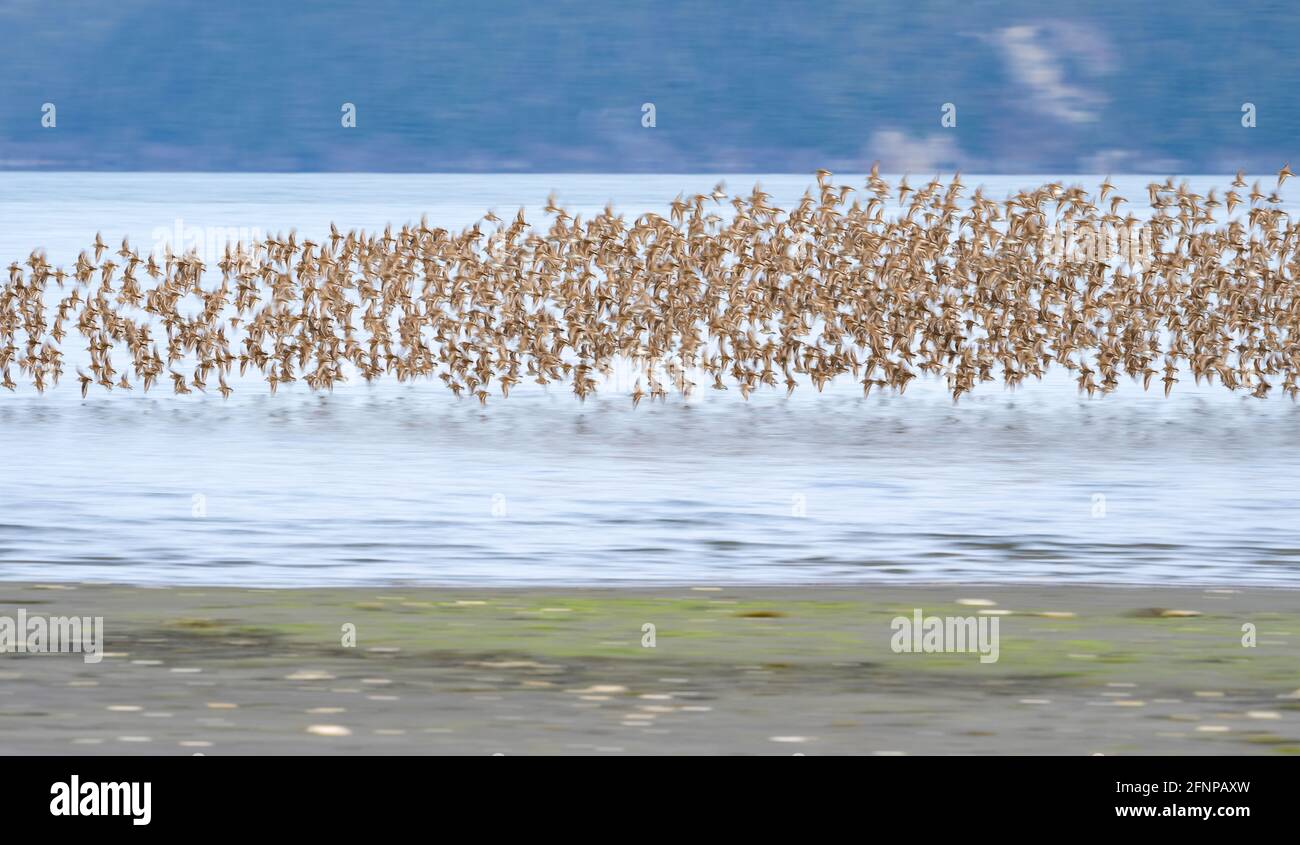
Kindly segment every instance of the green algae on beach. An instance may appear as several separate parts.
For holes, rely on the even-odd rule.
[[[107,658],[97,668],[62,659],[68,655],[5,655],[0,715],[4,751],[52,753],[99,750],[105,753],[182,753],[198,741],[211,753],[570,753],[606,749],[650,753],[779,753],[791,743],[804,753],[1294,753],[1300,746],[1300,702],[1293,641],[1300,629],[1300,594],[1286,590],[1233,592],[1095,587],[980,587],[981,601],[966,600],[960,587],[742,587],[700,592],[689,587],[563,590],[376,588],[264,590],[82,586],[53,593],[11,584],[8,608],[45,600],[42,611],[104,615]],[[918,608],[939,616],[997,613],[1001,650],[996,664],[965,653],[899,654],[890,648],[890,619]],[[1199,610],[1194,618],[1134,614],[1134,610],[1157,605]],[[1257,626],[1258,644],[1242,646],[1244,623]]]

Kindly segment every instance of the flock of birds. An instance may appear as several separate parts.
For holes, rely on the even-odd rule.
[[[1280,207],[1280,196],[1238,176],[1224,194],[1198,194],[1173,180],[1149,185],[1150,213],[1135,218],[1107,179],[1094,196],[1081,186],[1052,183],[994,200],[954,179],[890,185],[874,168],[863,186],[837,185],[825,170],[796,206],[785,212],[757,187],[747,196],[729,197],[723,189],[673,200],[668,216],[646,213],[630,221],[610,207],[584,221],[549,200],[546,229],[530,229],[522,211],[508,224],[491,213],[459,233],[421,223],[375,233],[332,230],[320,243],[291,234],[229,245],[213,269],[195,252],[140,255],[125,239],[115,252],[98,236],[69,272],[51,265],[40,250],[12,265],[0,296],[0,384],[12,390],[14,369],[42,392],[65,375],[61,343],[73,329],[85,340],[90,364],[76,370],[83,398],[92,387],[123,390],[169,382],[179,395],[213,388],[228,397],[231,369],[260,372],[272,391],[298,380],[319,391],[353,378],[440,379],[453,393],[486,400],[524,381],[567,383],[580,399],[590,394],[618,359],[634,362],[640,377],[631,393],[633,404],[703,387],[741,392],[810,382],[818,388],[848,373],[865,389],[903,390],[919,375],[944,377],[954,398],[999,377],[1012,388],[1056,365],[1071,371],[1085,394],[1108,393],[1127,375],[1147,388],[1156,377],[1168,395],[1184,366],[1193,376],[1262,397],[1277,385],[1294,399],[1300,391],[1300,230]],[[1100,233],[1142,228],[1148,247],[1140,257],[1063,253],[1046,247],[1054,232]],[[1276,189],[1292,174],[1284,166]]]

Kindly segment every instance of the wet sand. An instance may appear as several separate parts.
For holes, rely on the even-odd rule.
[[[95,666],[76,654],[0,654],[0,754],[1196,754],[1300,754],[1300,590],[1066,586],[907,586],[591,589],[447,589],[419,587],[266,590],[22,584],[0,583],[0,615],[104,616],[106,657]],[[976,653],[894,653],[891,620],[917,609],[939,617],[999,614],[999,660],[983,664]],[[1242,646],[1245,623],[1256,626],[1256,646]],[[655,625],[655,647],[643,646],[645,624]],[[345,625],[355,625],[355,647],[344,646]],[[1193,610],[1200,615],[1162,615],[1163,610]]]

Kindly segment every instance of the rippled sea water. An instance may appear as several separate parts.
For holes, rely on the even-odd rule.
[[[1259,400],[1183,379],[1169,399],[1126,382],[1110,397],[1084,400],[1064,373],[1012,392],[988,383],[954,405],[939,381],[916,381],[904,395],[862,395],[858,384],[761,393],[744,402],[735,390],[634,408],[623,389],[579,403],[565,387],[520,386],[508,400],[456,400],[440,383],[349,385],[320,396],[297,384],[271,397],[261,381],[233,381],[235,396],[97,393],[82,401],[73,377],[42,397],[28,387],[0,395],[0,578],[274,586],[362,583],[595,584],[644,582],[1077,581],[1124,583],[1300,584],[1300,411],[1285,395]],[[610,200],[623,212],[660,211],[680,191],[708,191],[720,176],[481,176],[5,174],[0,180],[0,253],[6,264],[41,246],[53,263],[70,266],[99,230],[114,248],[124,234],[146,248],[161,230],[228,227],[320,237],[330,224],[371,229],[420,219],[458,230],[492,207],[503,217],[525,204],[534,224],[551,189],[573,210],[592,214]],[[800,176],[724,177],[734,192],[761,182],[783,208],[795,203],[813,178]],[[995,198],[1047,177],[963,177]],[[1149,177],[1115,178],[1120,193],[1141,203]],[[1228,178],[1193,177],[1192,187],[1227,186]],[[1100,177],[1058,177],[1095,187]]]

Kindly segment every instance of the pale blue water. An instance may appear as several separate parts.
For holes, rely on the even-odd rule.
[[[1300,410],[1281,394],[1262,401],[1182,380],[1170,399],[1125,382],[1112,396],[1087,401],[1060,375],[1012,394],[990,383],[954,406],[939,381],[914,383],[903,396],[862,396],[857,384],[759,394],[745,404],[734,390],[634,409],[622,389],[579,404],[565,388],[520,387],[508,400],[458,401],[438,383],[350,385],[322,397],[297,384],[270,397],[264,383],[235,381],[235,396],[99,393],[82,402],[72,378],[41,398],[28,388],[0,394],[0,578],[271,585],[406,582],[463,584],[652,582],[1063,581],[1300,585]],[[551,188],[570,209],[593,214],[611,198],[622,212],[663,211],[678,191],[709,191],[718,176],[356,176],[2,174],[0,178],[0,258],[19,261],[39,245],[54,263],[70,265],[99,230],[114,248],[124,234],[145,248],[159,229],[229,227],[320,236],[329,224],[376,229],[428,216],[431,224],[461,228],[492,207],[504,218],[525,202],[534,223]],[[779,205],[797,202],[811,176],[757,176]],[[1043,179],[964,176],[994,198]],[[1147,177],[1113,179],[1124,196],[1143,202]],[[757,177],[728,176],[729,188],[747,191]],[[1193,187],[1226,186],[1225,178],[1192,178]]]

